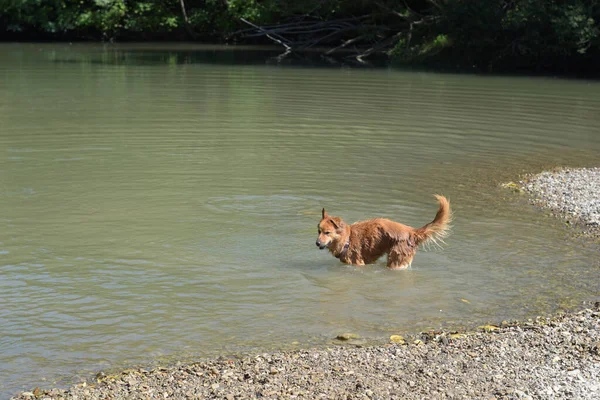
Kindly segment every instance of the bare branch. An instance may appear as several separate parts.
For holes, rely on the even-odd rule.
[[[409,30],[407,34],[406,47],[407,52],[410,48],[410,45],[412,37],[413,29],[414,24],[412,22],[409,27]]]
[[[436,0],[426,0],[439,10],[443,9],[442,8],[442,6],[440,2]],[[443,0],[442,0],[442,4],[443,2]]]
[[[413,15],[422,16],[421,14],[413,10],[408,4],[406,0],[403,1],[407,10]]]
[[[308,45],[303,48],[306,49],[314,46],[320,42],[325,41],[325,40],[330,38],[341,34],[346,31],[354,29],[354,28],[350,29],[342,29],[336,30],[333,32],[325,36],[316,39]]]
[[[378,6],[395,15],[403,19],[408,20],[409,18],[405,15],[397,11],[390,8],[384,4],[383,4],[379,2],[375,2]]]
[[[394,35],[376,43],[375,45],[355,57],[361,63],[365,62],[364,58],[387,47],[392,43],[398,39],[404,32],[399,32]]]
[[[189,23],[188,17],[186,11],[185,4],[184,0],[180,0],[180,2],[181,10],[184,22],[185,29],[192,39],[196,40],[196,36],[191,27]]]
[[[286,49],[291,51],[293,48],[283,41],[288,42],[290,42],[288,40],[276,34],[272,35],[267,32],[262,28],[250,22],[243,18],[239,19],[261,31],[265,32],[265,35],[270,39],[280,44],[286,48]],[[273,36],[277,36],[281,39],[278,39]]]
[[[367,36],[366,35],[363,35],[350,39],[346,41],[340,45],[329,50],[325,53],[325,55],[329,55],[341,49],[358,41],[359,41]]]

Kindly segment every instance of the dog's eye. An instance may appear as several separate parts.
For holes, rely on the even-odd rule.
[[[327,231],[323,233],[326,235],[328,235],[332,232]]]

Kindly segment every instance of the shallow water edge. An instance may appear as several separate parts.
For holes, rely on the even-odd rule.
[[[550,211],[552,215],[563,219],[567,225],[573,226],[587,236],[593,238],[600,239],[600,196],[600,168],[556,168],[556,169],[535,174],[526,175],[517,185],[511,182],[502,186],[518,191],[526,191],[529,195],[529,201],[536,206]]]
[[[440,398],[470,398],[483,396],[504,399],[556,396],[560,398],[596,399],[600,391],[600,303],[596,302],[583,310],[551,317],[520,322],[505,322],[498,326],[482,326],[477,332],[428,332],[407,340],[378,346],[349,345],[308,350],[282,351],[240,356],[229,356],[166,367],[132,368],[114,373],[98,373],[95,377],[66,389],[35,389],[17,394],[13,399],[49,398],[56,399],[153,398],[157,397],[178,399],[197,398],[313,398],[317,396],[353,398],[357,396],[392,398],[399,395],[404,399]]]
[[[551,316],[541,316],[523,321],[481,321],[482,325],[446,330],[433,330],[421,332],[398,332],[388,338],[363,338],[351,333],[342,333],[336,338],[310,346],[310,351],[297,342],[295,349],[279,349],[239,354],[223,354],[216,358],[157,360],[153,365],[137,366],[125,369],[109,369],[82,377],[82,382],[65,389],[36,389],[16,394],[12,399],[29,399],[43,397],[54,399],[142,398],[146,396],[162,396],[166,398],[189,398],[195,396],[231,399],[253,397],[279,398],[283,396],[291,398],[312,397],[316,390],[328,396],[389,396],[401,394],[406,399],[419,399],[426,395],[436,398],[451,398],[487,394],[503,399],[522,398],[529,396],[564,396],[568,398],[593,399],[600,393],[600,291],[597,297]],[[527,176],[520,188],[513,183],[501,185],[519,194],[528,193],[531,203],[539,204],[538,192],[525,184],[540,176],[556,175],[556,171]],[[600,184],[600,169],[561,169],[560,182],[577,181],[583,174]],[[581,209],[596,201],[595,196],[576,198]],[[545,363],[543,371],[524,379],[523,370],[531,373]],[[587,237],[599,238],[598,231],[592,226]],[[449,373],[456,378],[451,384],[442,377]],[[374,363],[374,359],[386,366],[383,370]],[[573,214],[563,210],[560,215],[569,217]],[[491,364],[493,373],[481,366]],[[390,364],[397,370],[389,373]]]

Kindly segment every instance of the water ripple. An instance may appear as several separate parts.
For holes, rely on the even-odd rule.
[[[562,164],[575,166],[595,163],[600,145],[600,91],[597,83],[538,78],[492,77],[379,70],[340,70],[328,68],[280,68],[258,65],[167,64],[143,62],[117,47],[132,63],[117,63],[101,48],[90,46],[28,48],[9,44],[0,64],[3,86],[0,92],[0,207],[5,213],[0,220],[0,396],[55,380],[102,368],[152,362],[153,357],[183,357],[285,346],[292,342],[321,343],[345,330],[380,338],[393,332],[525,317],[570,306],[597,293],[597,249],[567,241],[563,226],[498,188],[498,182],[517,179],[520,173]],[[372,217],[388,217],[416,227],[431,221],[437,208],[432,193],[443,193],[451,199],[456,217],[453,232],[444,251],[420,252],[411,269],[398,274],[385,269],[383,262],[364,268],[347,267],[314,246],[321,207],[351,222]]]

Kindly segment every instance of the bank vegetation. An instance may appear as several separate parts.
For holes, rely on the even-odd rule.
[[[364,63],[373,58],[384,58],[400,64],[421,64],[495,71],[518,70],[558,72],[594,72],[600,64],[600,0],[302,0],[0,0],[0,33],[4,40],[181,41],[193,41],[206,43],[255,44],[269,43],[281,46],[283,54],[317,53],[326,58],[348,59]]]

